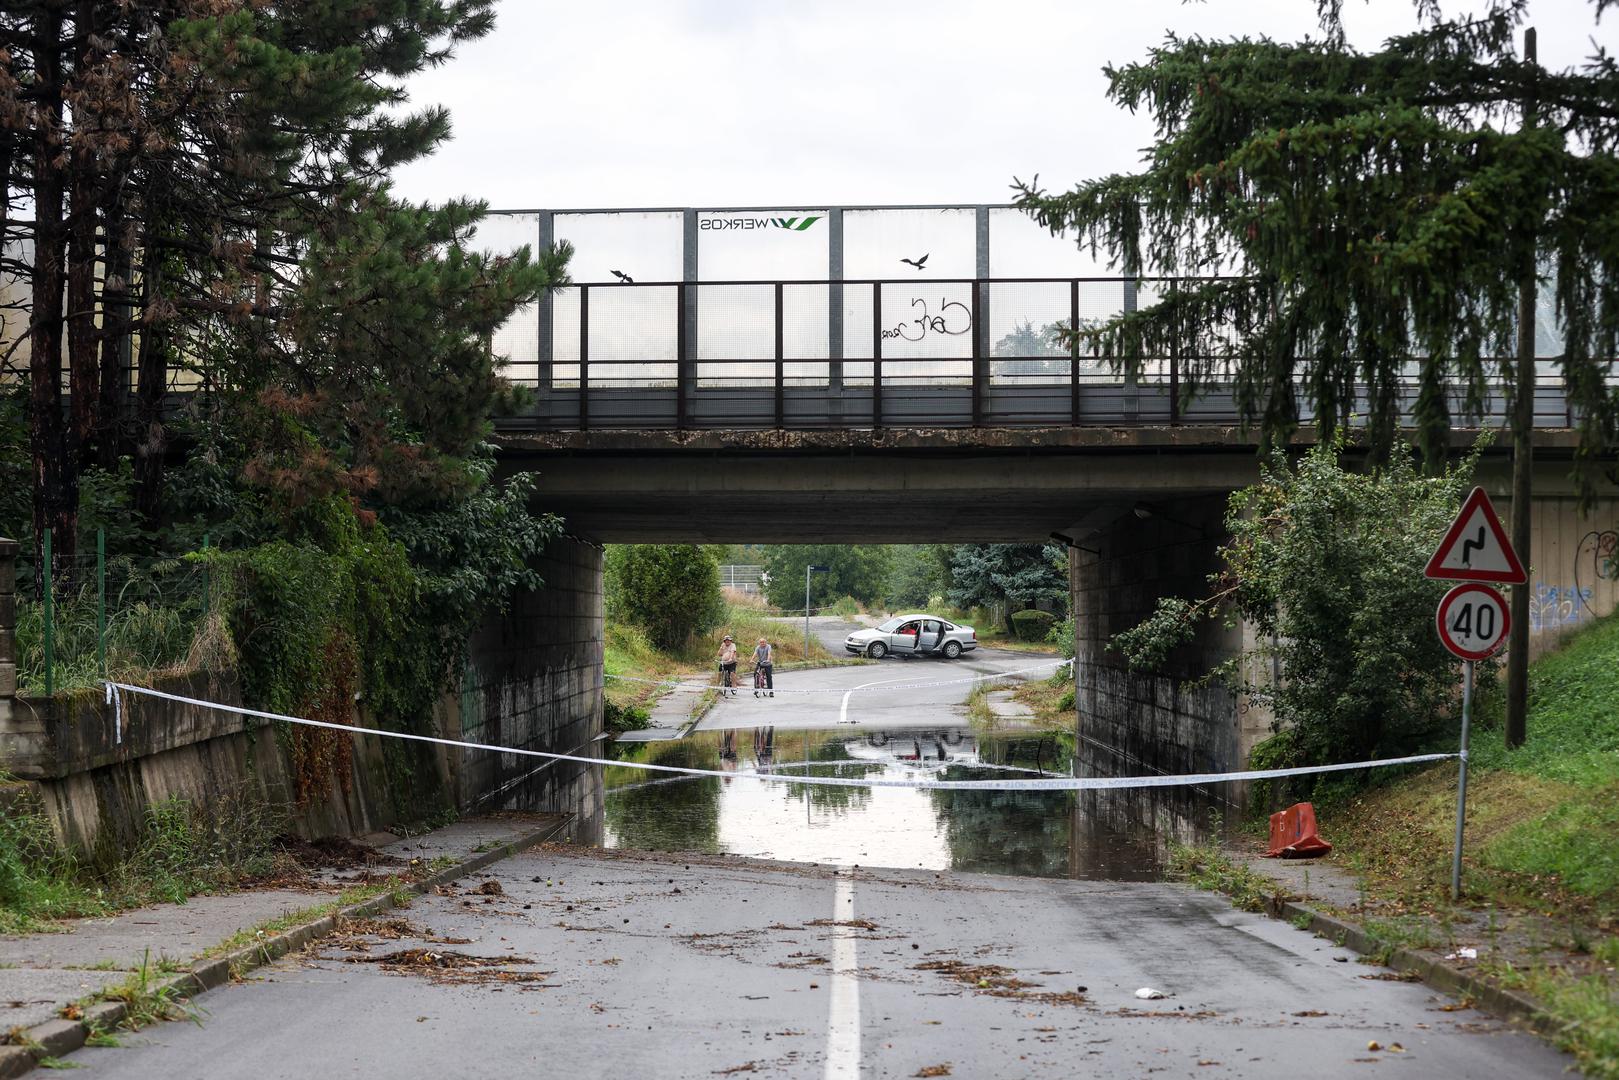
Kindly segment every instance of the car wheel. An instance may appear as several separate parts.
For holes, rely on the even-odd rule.
[[[948,641],[943,648],[943,654],[946,659],[953,660],[959,658],[962,652],[962,647],[960,643],[956,641]]]
[[[867,650],[867,656],[873,659],[881,659],[887,654],[888,650],[885,644],[881,642],[872,642]]]

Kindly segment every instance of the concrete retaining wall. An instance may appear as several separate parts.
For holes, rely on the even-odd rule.
[[[545,580],[545,589],[516,597],[507,613],[490,619],[474,637],[466,683],[458,700],[460,739],[545,752],[601,756],[603,729],[603,555],[601,547],[566,537],[548,547],[538,567]],[[459,765],[458,790],[462,807],[485,809],[499,807],[577,814],[575,838],[593,839],[600,834],[605,813],[601,769],[519,755],[468,751]]]
[[[355,736],[350,769],[323,792],[300,803],[283,734],[269,721],[142,696],[124,696],[118,714],[97,695],[39,700],[14,696],[12,583],[14,544],[0,539],[0,770],[28,783],[28,797],[44,807],[64,841],[85,853],[112,853],[138,835],[147,806],[173,796],[205,807],[242,798],[286,811],[294,830],[306,836],[363,835],[453,808],[468,812],[510,807],[575,812],[599,830],[602,815],[600,769],[562,763],[534,772],[539,760]],[[441,698],[426,733],[559,752],[588,749],[601,729],[601,566],[599,549],[564,539],[538,560],[548,589],[516,598],[508,615],[491,619],[472,642],[472,681],[466,691]],[[240,704],[240,688],[233,677],[199,675],[166,681],[158,688],[204,700]],[[375,726],[361,708],[352,717],[358,726]]]

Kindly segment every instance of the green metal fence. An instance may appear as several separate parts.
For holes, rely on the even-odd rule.
[[[107,678],[144,680],[162,672],[187,670],[199,665],[199,653],[206,649],[213,584],[207,564],[181,554],[107,555],[105,530],[96,531],[93,551],[66,557],[56,555],[56,538],[48,528],[41,538],[40,559],[19,558],[17,570],[17,657],[19,689],[26,694],[54,695],[94,688]],[[40,564],[54,567],[54,574],[41,574]]]

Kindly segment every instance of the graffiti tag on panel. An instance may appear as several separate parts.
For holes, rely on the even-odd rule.
[[[924,340],[930,333],[951,336],[960,336],[969,333],[972,328],[971,312],[967,305],[959,301],[948,301],[942,298],[937,314],[930,314],[927,300],[913,297],[910,304],[913,309],[920,307],[921,311],[919,316],[880,333],[884,340],[896,339],[912,342]]]

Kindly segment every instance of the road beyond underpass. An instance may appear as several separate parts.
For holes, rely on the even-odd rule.
[[[395,921],[369,923],[205,997],[205,1024],[166,1023],[133,1036],[120,1049],[88,1049],[74,1059],[110,1080],[164,1076],[252,1080],[337,1076],[695,1077],[768,1075],[786,1077],[1035,1077],[1100,1076],[1365,1077],[1383,1066],[1411,1076],[1514,1077],[1562,1075],[1567,1060],[1544,1045],[1418,984],[1396,981],[1330,943],[1276,921],[1234,910],[1220,897],[1169,884],[1071,881],[759,862],[733,858],[593,851],[548,845],[497,865],[495,874],[419,899]],[[1158,1001],[1135,996],[1147,986],[1167,994]]]

